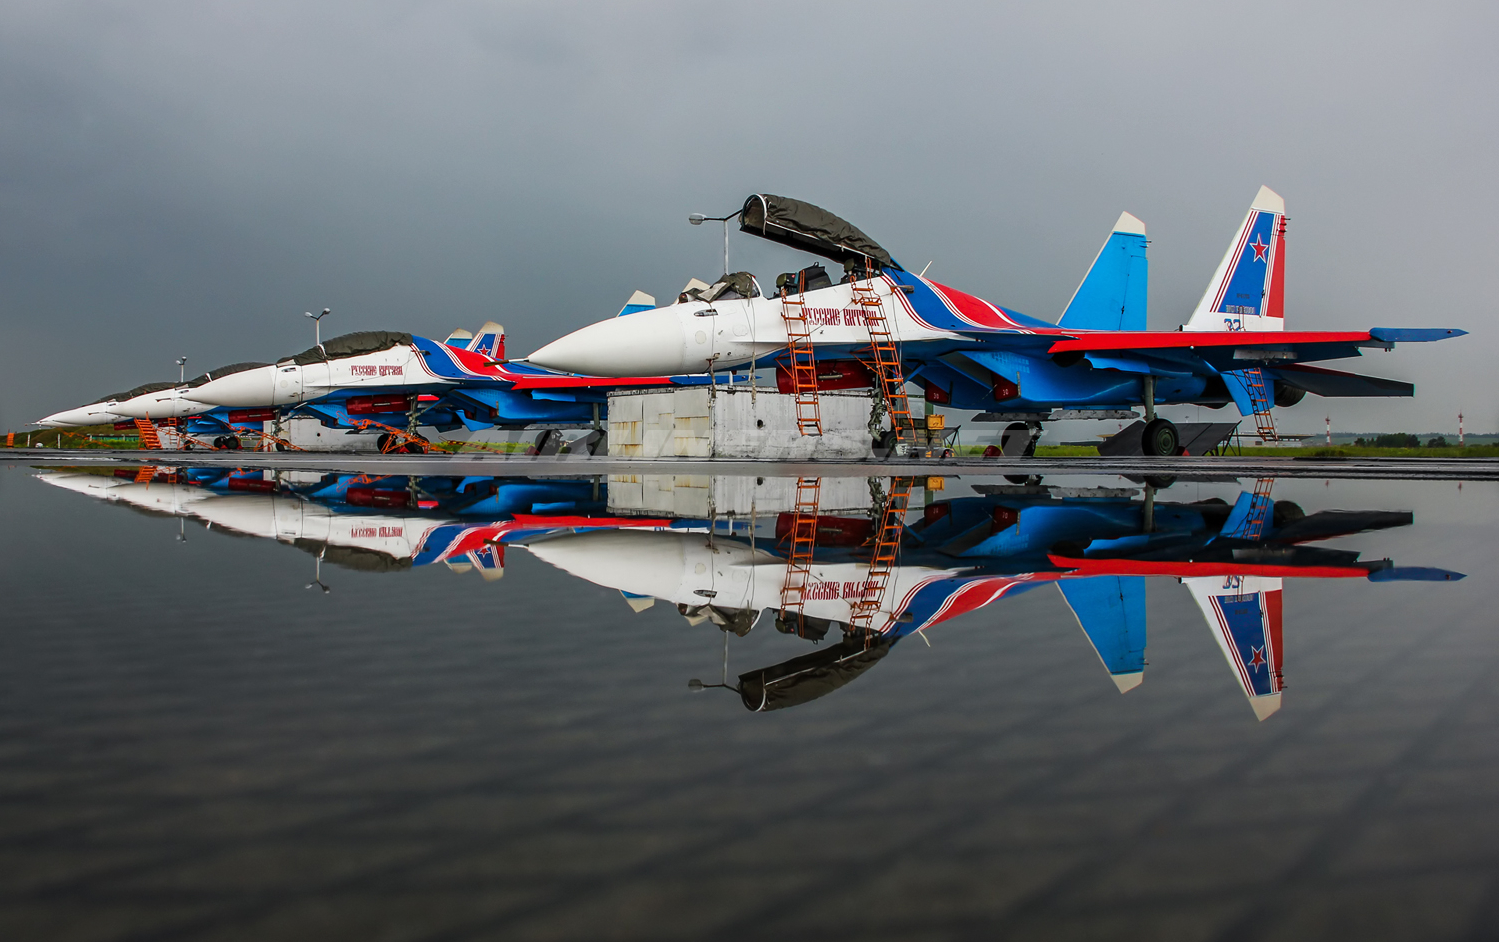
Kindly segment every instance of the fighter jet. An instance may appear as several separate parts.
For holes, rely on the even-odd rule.
[[[1396,567],[1388,560],[1363,561],[1355,551],[1311,547],[1305,543],[1411,524],[1410,513],[1324,511],[1306,516],[1293,502],[1272,502],[1264,490],[1244,491],[1233,504],[1218,500],[1184,503],[1159,503],[1148,485],[1144,501],[1116,489],[1058,490],[1042,486],[983,486],[987,495],[931,503],[901,537],[899,561],[879,590],[871,575],[871,517],[817,515],[808,530],[816,533],[816,550],[800,576],[784,537],[798,527],[793,513],[773,514],[774,529],[755,542],[742,533],[719,533],[713,521],[680,519],[670,528],[604,529],[555,535],[527,547],[533,555],[580,578],[619,590],[636,612],[658,599],[674,605],[689,621],[714,623],[738,634],[748,633],[769,610],[778,629],[832,645],[775,666],[746,672],[735,687],[747,707],[757,711],[789,707],[825,695],[866,672],[904,638],[1044,585],[1055,583],[1120,693],[1129,692],[1144,679],[1146,642],[1145,577],[1171,576],[1188,585],[1255,716],[1262,721],[1280,707],[1283,662],[1281,584],[1284,577],[1451,581],[1463,575],[1439,569]],[[795,580],[806,586],[792,618],[784,607],[786,586]],[[872,600],[878,608],[864,630],[852,629],[858,609]]]
[[[189,444],[214,436],[213,446],[238,448],[241,435],[259,432],[261,425],[299,416],[313,417],[326,427],[382,433],[382,451],[395,434],[426,425],[445,432],[457,429],[520,428],[537,424],[585,426],[601,419],[609,388],[671,384],[666,377],[591,378],[564,374],[529,365],[504,363],[503,327],[490,321],[475,334],[457,330],[442,343],[400,332],[370,331],[343,335],[273,363],[240,363],[209,372],[184,383],[149,383],[84,407],[48,416],[38,424],[56,427],[116,422],[176,420],[171,429]],[[408,435],[396,447],[418,448],[418,436]]]
[[[741,231],[816,254],[843,265],[842,281],[819,264],[778,276],[776,294],[766,297],[749,273],[734,273],[665,307],[631,310],[567,334],[532,353],[528,362],[557,370],[607,376],[682,374],[776,366],[783,381],[815,362],[818,388],[882,385],[902,379],[924,387],[927,402],[980,412],[978,420],[1010,422],[1007,433],[1024,433],[1030,451],[1046,421],[1065,418],[1126,418],[1145,412],[1140,448],[1147,455],[1177,455],[1181,438],[1175,424],[1154,414],[1161,405],[1233,406],[1259,423],[1276,407],[1292,406],[1307,394],[1343,397],[1414,395],[1410,384],[1324,369],[1311,363],[1360,356],[1363,349],[1391,349],[1399,342],[1426,342],[1463,335],[1459,329],[1375,328],[1359,331],[1294,331],[1285,329],[1286,216],[1283,198],[1262,186],[1199,302],[1178,331],[1146,330],[1147,265],[1145,223],[1123,213],[1057,323],[1031,317],[910,272],[856,226],[810,203],[770,194],[750,195],[736,216]],[[899,373],[888,360],[887,350],[898,350]]]

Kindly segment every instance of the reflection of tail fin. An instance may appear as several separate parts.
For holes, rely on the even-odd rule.
[[[1279,331],[1284,329],[1283,305],[1285,252],[1284,199],[1266,187],[1262,187],[1185,328],[1189,331]]]
[[[1122,214],[1063,314],[1057,326],[1067,329],[1143,331],[1147,328],[1146,315],[1148,269],[1144,223],[1127,212]]]
[[[1183,580],[1196,600],[1258,719],[1263,720],[1280,708],[1282,685],[1282,579],[1255,576],[1190,577]]]
[[[504,327],[492,321],[488,321],[480,328],[478,334],[467,347],[468,350],[496,359],[504,359]]]
[[[1144,576],[1096,576],[1087,578],[1060,581],[1058,585],[1065,599],[1122,694],[1142,683],[1145,663],[1146,621]]]

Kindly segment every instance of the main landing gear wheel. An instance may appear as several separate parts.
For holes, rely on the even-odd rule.
[[[425,453],[429,450],[430,442],[424,438],[418,436],[405,442],[401,448],[408,453]]]
[[[1144,455],[1157,457],[1176,456],[1180,451],[1179,434],[1175,425],[1167,419],[1157,418],[1148,423],[1142,433],[1141,442],[1141,450]]]
[[[1001,434],[999,449],[1004,457],[1034,457],[1036,445],[1040,434],[1033,434],[1033,430],[1027,423],[1017,422],[1007,426]]]
[[[885,431],[872,441],[872,447],[875,457],[881,459],[892,457],[898,442],[898,433],[893,429]]]

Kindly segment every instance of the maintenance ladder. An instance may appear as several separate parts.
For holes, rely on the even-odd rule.
[[[137,429],[141,449],[160,450],[162,445],[154,424],[148,419],[135,419],[134,423]]]
[[[818,510],[820,499],[820,477],[810,478],[798,478],[793,513],[787,569],[781,597],[781,611],[783,620],[789,625],[791,612],[795,611],[797,634],[801,632],[804,621],[804,608],[811,577],[811,568],[817,533]]]
[[[888,586],[894,571],[896,559],[904,531],[904,520],[908,508],[913,479],[908,477],[892,478],[890,491],[882,507],[878,527],[874,535],[868,573],[862,586],[859,598],[851,604],[850,633],[863,635],[866,645],[870,642],[870,628],[874,617],[881,609]]]
[[[822,435],[815,355],[810,340],[811,328],[806,318],[805,274],[799,272],[796,283],[797,291],[793,300],[788,286],[781,288],[782,315],[788,338],[789,369],[795,399],[797,428],[802,435]]]
[[[1277,441],[1278,435],[1271,411],[1274,404],[1273,393],[1266,382],[1261,368],[1255,367],[1240,371],[1246,385],[1259,438],[1264,441]]]
[[[911,416],[899,348],[890,329],[883,303],[875,289],[875,277],[871,274],[864,282],[855,277],[850,282],[853,302],[860,310],[869,333],[872,361],[870,365],[876,377],[898,443],[915,442],[914,422]]]

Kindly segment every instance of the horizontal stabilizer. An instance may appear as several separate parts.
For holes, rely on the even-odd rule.
[[[1144,331],[1147,325],[1146,316],[1148,268],[1144,223],[1127,212],[1122,214],[1069,303],[1058,324],[1063,329]]]
[[[1373,571],[1369,574],[1368,579],[1375,582],[1398,581],[1457,581],[1465,578],[1465,574],[1432,567],[1392,567]]]
[[[1414,385],[1409,383],[1302,365],[1289,365],[1275,368],[1283,382],[1319,396],[1341,398],[1364,397],[1410,397],[1414,395]]]
[[[656,308],[655,297],[636,289],[617,316],[624,316]]]

